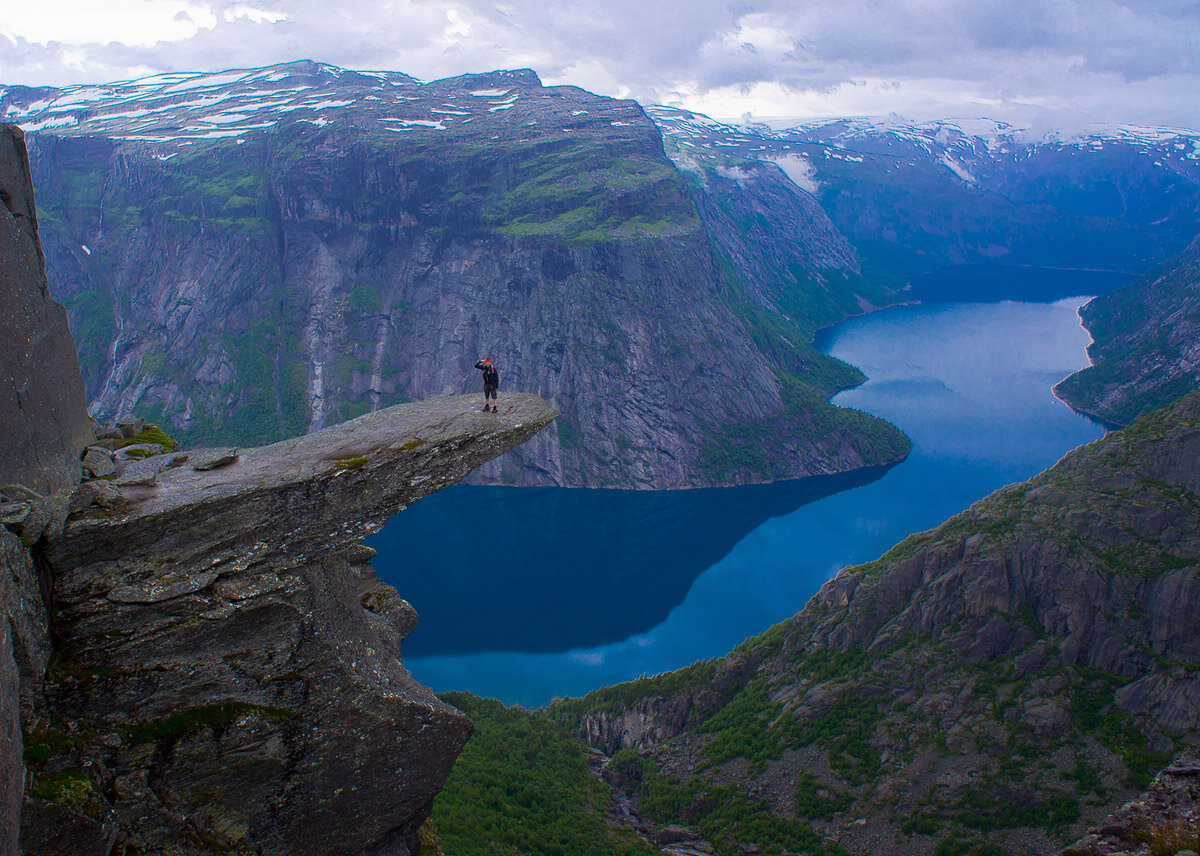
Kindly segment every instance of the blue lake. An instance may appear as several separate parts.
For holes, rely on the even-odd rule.
[[[866,410],[896,423],[914,441],[910,458],[890,470],[753,487],[668,492],[452,487],[424,500],[395,518],[368,543],[380,552],[373,565],[420,612],[421,624],[405,642],[403,659],[415,678],[437,690],[461,689],[528,706],[724,654],[747,638],[800,610],[821,585],[843,567],[875,558],[910,533],[933,527],[1002,485],[1029,477],[1051,465],[1068,450],[1101,437],[1104,429],[1071,411],[1051,395],[1051,385],[1086,364],[1087,333],[1077,323],[1078,297],[1051,302],[933,303],[899,307],[856,318],[822,332],[817,347],[862,369],[869,381],[834,398],[837,404]]]

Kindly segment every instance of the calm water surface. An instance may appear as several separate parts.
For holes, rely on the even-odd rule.
[[[742,488],[667,492],[451,487],[397,516],[369,543],[381,552],[373,565],[419,611],[422,623],[404,644],[404,661],[417,679],[437,690],[462,689],[529,706],[721,654],[797,611],[840,568],[875,558],[910,533],[933,527],[998,487],[1028,477],[1053,464],[1066,451],[1100,437],[1103,429],[1066,408],[1049,391],[1055,382],[1086,364],[1087,333],[1078,326],[1077,309],[1086,297],[1048,303],[927,304],[894,308],[849,321],[821,333],[819,348],[862,369],[870,380],[837,396],[836,404],[864,409],[897,424],[914,441],[910,458],[893,469],[845,477]]]

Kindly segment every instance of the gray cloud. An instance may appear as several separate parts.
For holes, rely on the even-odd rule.
[[[0,36],[0,81],[7,83],[101,82],[159,70],[216,70],[310,58],[353,68],[395,69],[424,79],[528,65],[549,82],[572,83],[604,93],[723,110],[725,119],[746,112],[780,118],[884,108],[919,118],[983,114],[1018,122],[1127,122],[1200,126],[1200,61],[1200,10],[1194,0],[797,0],[565,2],[561,0],[391,0],[385,3],[351,0],[332,6],[325,0],[193,0],[193,6],[209,9],[216,25],[206,28],[194,10],[190,17],[202,27],[190,38],[150,46],[43,44]]]

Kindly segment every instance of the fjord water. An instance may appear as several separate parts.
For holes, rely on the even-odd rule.
[[[823,583],[846,565],[872,560],[909,534],[935,526],[993,490],[1044,470],[1070,449],[1100,437],[1103,429],[1071,411],[1051,395],[1051,385],[1086,364],[1087,333],[1078,326],[1077,309],[1087,297],[1047,303],[931,303],[898,307],[847,321],[820,334],[818,347],[862,369],[869,381],[834,398],[837,404],[866,410],[898,424],[914,442],[910,458],[888,471],[744,488],[663,492],[451,487],[397,516],[369,543],[380,551],[373,565],[421,614],[421,624],[405,643],[405,662],[416,678],[437,690],[463,689],[528,706],[716,656],[801,609]]]

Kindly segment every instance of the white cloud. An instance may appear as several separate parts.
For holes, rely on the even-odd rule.
[[[161,42],[179,41],[195,36],[200,29],[214,27],[217,22],[210,7],[182,0],[48,0],[37,3],[9,4],[0,23],[0,33],[15,42],[18,36],[33,44],[61,43],[69,45],[98,44],[115,42],[127,45],[146,46]]]
[[[223,11],[224,21],[231,22],[244,18],[254,23],[276,23],[286,20],[288,16],[284,13],[247,6],[237,6]]]
[[[811,194],[816,194],[819,189],[819,185],[815,178],[816,170],[809,161],[799,155],[791,155],[774,160],[775,162],[790,180],[798,187]]]

